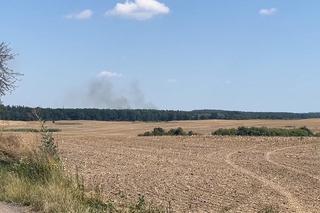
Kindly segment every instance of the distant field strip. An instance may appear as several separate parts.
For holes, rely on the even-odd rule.
[[[26,128],[14,128],[12,129],[4,129],[0,130],[1,133],[1,131],[4,132],[32,132],[37,133],[42,131],[40,129]],[[48,129],[48,132],[60,132],[63,130],[59,129]]]

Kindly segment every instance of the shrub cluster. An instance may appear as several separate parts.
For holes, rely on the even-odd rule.
[[[258,127],[240,127],[236,129],[235,128],[227,129],[219,129],[216,131],[212,133],[212,135],[229,136],[266,136],[273,137],[271,136],[290,137],[309,137],[316,136],[311,130],[306,127],[297,128],[289,129],[276,128]]]
[[[157,127],[158,128],[154,128],[152,131],[148,131],[142,134],[137,135],[140,136],[190,136],[197,135],[197,133],[195,133],[192,131],[187,131],[189,132],[184,131],[181,127],[171,129],[168,131],[164,130],[163,128]]]

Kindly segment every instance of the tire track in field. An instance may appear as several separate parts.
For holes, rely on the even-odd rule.
[[[265,155],[265,159],[270,163],[276,166],[281,167],[288,170],[304,175],[308,176],[319,181],[320,181],[320,177],[309,173],[292,167],[285,165],[282,164],[275,161],[271,159],[271,156],[277,152],[283,151],[289,149],[295,148],[304,147],[312,145],[316,145],[314,144],[306,144],[308,145],[293,146],[282,148],[267,152]]]
[[[238,171],[255,179],[259,181],[264,185],[269,187],[276,191],[287,199],[289,206],[293,209],[295,209],[295,212],[307,212],[297,199],[288,191],[283,187],[259,175],[236,164],[231,160],[232,156],[240,152],[248,151],[249,150],[250,150],[255,148],[248,148],[250,149],[239,150],[235,152],[229,153],[226,157],[225,162]]]
[[[279,185],[248,170],[247,171],[255,176],[249,175],[249,176],[263,183],[282,195],[288,200],[288,204],[294,209],[298,212],[307,212],[303,211],[303,207],[299,204],[298,200],[291,195],[285,188]],[[129,146],[127,147],[122,145],[118,146],[109,147],[108,152],[120,156],[125,154],[128,150],[132,150],[136,153],[138,153],[149,156],[155,154],[153,151],[148,150],[149,147],[145,148],[145,149],[139,146],[138,148]],[[175,184],[174,188],[180,190],[179,195],[181,199],[180,201],[185,201],[189,203],[197,205],[197,201],[192,201],[191,197],[185,192],[186,184],[176,183]],[[88,146],[92,148],[91,152],[95,153],[104,151],[101,149],[107,145],[103,144],[94,147],[92,143],[82,144],[75,143],[71,145],[79,147],[82,151],[85,147],[87,148]],[[197,185],[191,184],[187,184],[189,189],[197,191],[202,191],[206,196],[210,196],[211,190],[205,188]],[[157,190],[152,190],[143,187],[146,192],[148,192],[155,197],[159,196]],[[206,205],[206,206],[203,210],[211,207],[213,208],[217,206],[217,205],[209,201],[212,199],[208,199]],[[175,154],[175,148],[170,149],[162,150],[162,154],[166,153]],[[237,167],[241,167],[232,162],[231,157],[238,152],[234,152],[227,155],[231,163]],[[108,168],[102,163],[91,163],[99,167],[103,167]],[[206,147],[198,146],[194,146],[197,148],[205,148],[211,150],[211,146]],[[279,151],[282,149],[270,151],[269,157],[271,157],[273,152]],[[242,150],[238,151],[247,151],[256,148],[256,146],[248,149]],[[171,185],[166,180],[165,184],[167,187]],[[148,160],[154,161],[158,161],[152,158]],[[285,147],[284,149],[294,148],[292,147]],[[132,188],[136,188],[134,185],[130,184]],[[237,169],[227,162],[231,166],[238,171],[240,171]],[[211,151],[208,157],[211,158]],[[133,155],[132,158],[136,158],[136,155]],[[192,159],[197,161],[201,159],[199,159]],[[167,198],[171,198],[167,196],[163,196]],[[116,149],[121,148],[121,151]],[[183,150],[183,154],[184,152],[187,150]],[[164,199],[164,201],[167,200],[169,199]],[[247,174],[246,172],[241,172]],[[253,176],[259,177],[257,178]],[[246,170],[245,168],[242,169]],[[267,153],[264,154],[267,155]]]

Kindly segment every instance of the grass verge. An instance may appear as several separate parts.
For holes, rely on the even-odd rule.
[[[17,136],[6,136],[0,135],[0,201],[18,204],[31,207],[35,211],[48,213],[73,212],[88,212],[92,213],[105,212],[169,212],[168,210],[148,205],[142,196],[136,203],[118,206],[111,201],[105,202],[102,197],[99,190],[88,193],[78,175],[72,177],[66,173],[59,158],[57,148],[51,133],[43,126],[41,131],[42,137],[41,145],[32,151],[23,149],[21,142]]]

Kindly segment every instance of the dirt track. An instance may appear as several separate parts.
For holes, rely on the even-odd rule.
[[[301,139],[297,138],[266,138],[198,136],[194,137],[137,137],[136,135],[157,126],[166,127],[172,127],[181,126],[189,130],[206,133],[221,126],[238,126],[240,121],[226,121],[220,123],[216,121],[200,122],[156,123],[128,123],[86,122],[69,125],[59,125],[64,130],[56,136],[68,169],[74,171],[77,166],[80,173],[84,175],[85,182],[91,186],[100,184],[106,197],[119,201],[127,199],[135,200],[139,194],[145,195],[147,199],[165,206],[170,205],[174,211],[183,212],[256,212],[273,208],[282,212],[320,212],[320,139],[316,138]],[[281,127],[292,125],[302,126],[306,125],[316,131],[320,125],[320,119],[309,121],[283,121],[279,122],[253,121],[247,121],[248,126],[277,126]]]
[[[0,201],[0,212],[3,213],[28,213],[32,212],[30,211],[29,210],[25,208],[19,207],[13,205],[2,203]]]

